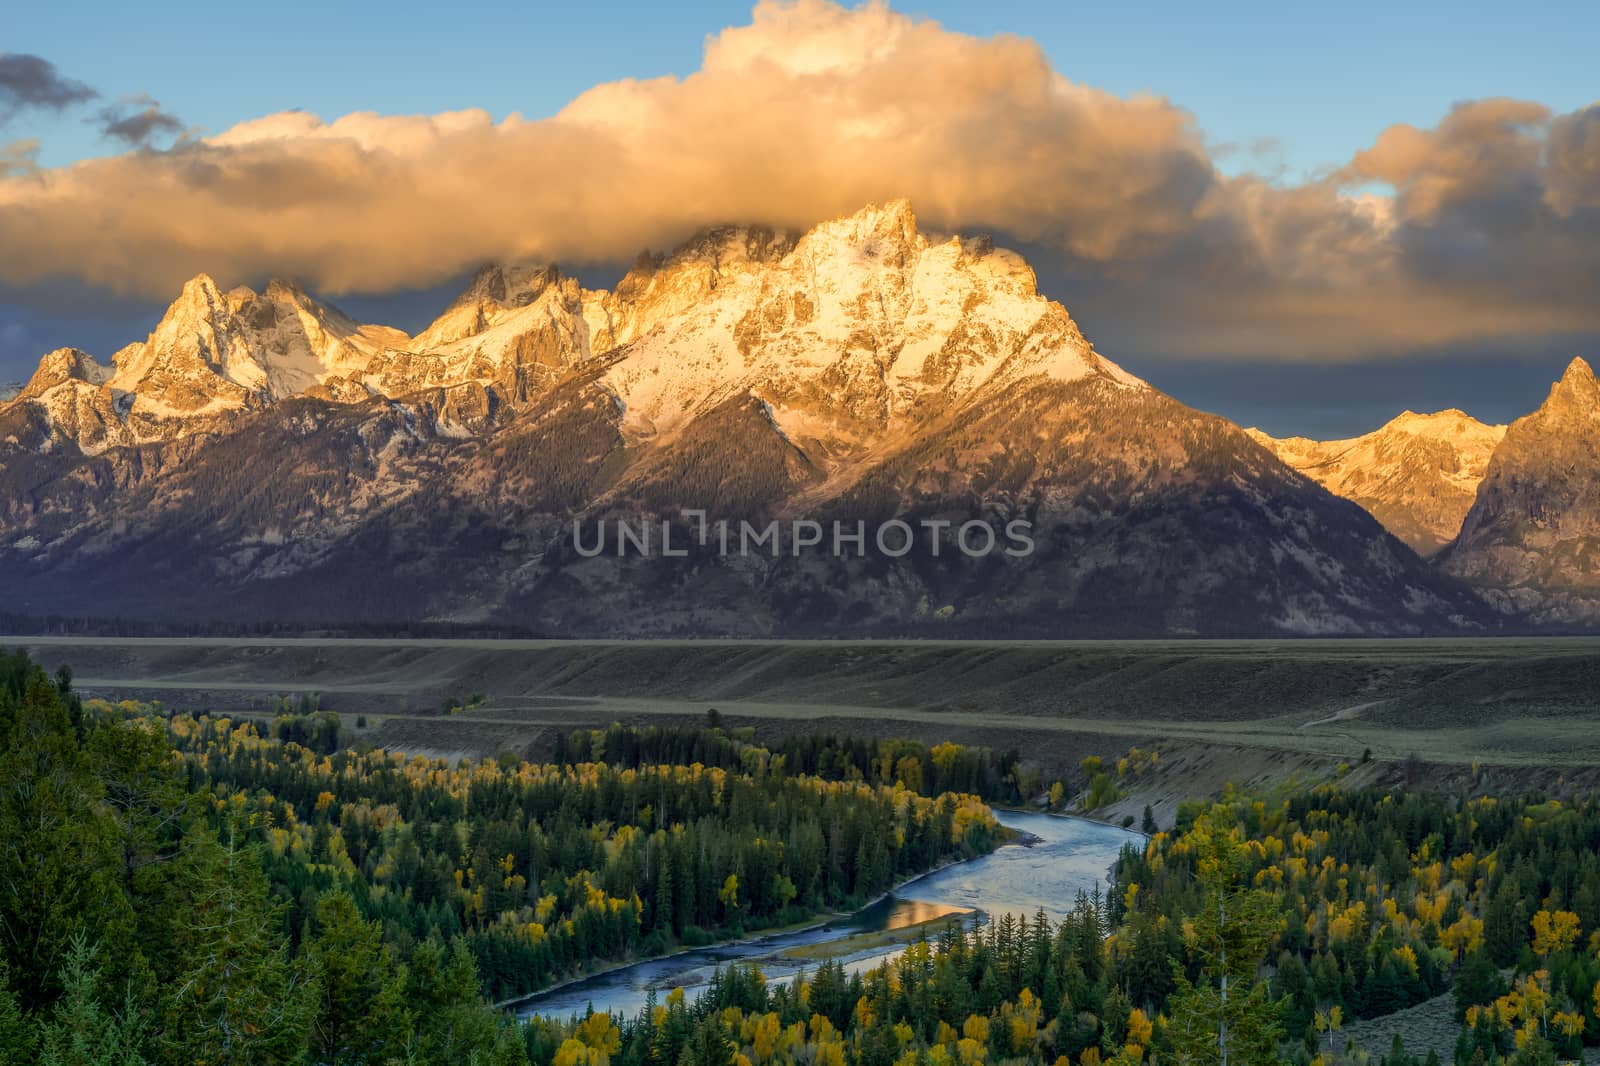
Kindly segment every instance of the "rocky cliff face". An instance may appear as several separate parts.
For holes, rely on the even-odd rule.
[[[1458,537],[1440,558],[1446,571],[1497,592],[1496,600],[1504,609],[1551,624],[1588,624],[1600,619],[1600,387],[1587,361],[1575,358],[1537,411],[1513,423],[1496,449]]]
[[[1506,433],[1505,425],[1486,425],[1457,409],[1425,414],[1406,411],[1374,432],[1346,440],[1317,441],[1302,437],[1274,438],[1253,428],[1248,433],[1289,465],[1335,493],[1362,506],[1396,536],[1424,556],[1431,556],[1455,537],[1475,497],[1493,452]]]
[[[205,277],[192,280],[149,339],[102,366],[73,349],[51,354],[23,393],[0,410],[0,573],[24,612],[250,620],[495,620],[566,633],[800,633],[869,632],[1074,634],[1430,632],[1476,627],[1487,617],[1478,600],[1422,562],[1363,511],[1288,467],[1230,422],[1190,410],[1102,357],[1061,306],[1039,295],[1026,262],[982,238],[928,237],[905,202],[889,202],[795,235],[748,227],[705,230],[668,256],[644,256],[613,291],[587,290],[549,264],[489,266],[436,322],[415,337],[355,322],[289,284],[223,293]],[[694,540],[684,555],[588,555],[574,526],[674,521],[684,507],[733,522],[908,523],[932,532],[901,553],[873,542],[864,550],[730,554]],[[966,554],[960,536],[1003,535],[1015,521],[1031,529],[1032,552]]]

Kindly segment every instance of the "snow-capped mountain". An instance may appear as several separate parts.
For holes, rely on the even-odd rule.
[[[1453,409],[1427,414],[1404,412],[1372,433],[1344,440],[1318,441],[1302,437],[1274,438],[1254,428],[1246,432],[1290,466],[1312,478],[1337,495],[1354,501],[1374,515],[1387,529],[1425,557],[1433,554],[1455,537],[1483,479],[1491,455],[1507,431],[1504,425],[1486,425],[1461,411]]]
[[[396,329],[358,324],[336,309],[314,300],[295,284],[273,280],[260,295],[243,286],[223,294],[207,275],[191,279],[146,342],[122,349],[113,358],[115,370],[108,387],[133,396],[132,413],[146,411],[154,417],[187,417],[297,396],[336,380],[358,377],[377,352],[407,343],[405,335]]]
[[[209,619],[487,619],[570,633],[914,632],[1071,634],[1427,632],[1473,627],[1487,616],[1475,598],[1385,533],[1372,517],[1286,466],[1229,421],[1188,409],[1097,353],[1062,306],[1040,295],[1027,262],[983,238],[925,235],[901,200],[787,235],[756,227],[709,228],[666,256],[644,255],[614,290],[588,290],[550,264],[490,265],[434,323],[415,336],[355,322],[289,284],[222,292],[206,277],[191,281],[148,340],[118,352],[109,368],[71,349],[50,354],[24,392],[0,411],[0,574],[23,611]],[[686,507],[732,521],[929,522],[937,535],[906,553],[724,555],[697,546],[687,558],[591,556],[579,550],[573,522],[672,520]],[[1028,523],[1036,551],[974,558],[956,549],[956,527],[974,521],[995,530]]]
[[[398,329],[358,324],[336,309],[312,298],[294,284],[274,280],[260,295],[243,286],[223,293],[209,276],[201,275],[189,281],[146,340],[118,350],[107,367],[78,349],[60,349],[47,355],[14,402],[37,406],[55,435],[71,441],[86,454],[216,430],[218,419],[317,390],[328,398],[367,398],[368,392],[355,384],[375,355],[408,340]]]
[[[904,428],[922,424],[960,402],[1032,377],[1065,382],[1095,376],[1124,389],[1140,390],[1145,384],[1096,354],[1062,307],[1037,295],[1033,271],[1017,256],[982,240],[947,239],[933,244],[917,230],[909,203],[902,201],[818,226],[794,243],[731,231],[715,231],[706,246],[692,248],[636,279],[636,311],[618,339],[628,345],[627,357],[607,368],[602,381],[624,404],[623,430],[631,439],[668,439],[699,415],[746,393],[765,403],[775,428],[801,449],[881,448]]]
[[[1495,451],[1458,537],[1440,557],[1446,571],[1498,592],[1496,600],[1505,610],[1555,625],[1600,621],[1600,385],[1587,361],[1576,357],[1536,411],[1514,422]]]

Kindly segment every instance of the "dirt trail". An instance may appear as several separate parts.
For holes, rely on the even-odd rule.
[[[1377,700],[1348,707],[1337,712],[1332,715],[1302,724],[1299,728],[1303,731],[1322,725],[1345,721],[1359,717],[1360,712],[1388,701]]]

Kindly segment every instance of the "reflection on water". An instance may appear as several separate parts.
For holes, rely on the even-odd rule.
[[[683,987],[692,999],[717,967],[736,961],[756,962],[771,982],[783,982],[821,962],[814,948],[858,934],[902,929],[947,916],[997,916],[1007,912],[1031,918],[1041,907],[1054,919],[1067,913],[1079,893],[1106,886],[1109,870],[1125,844],[1141,842],[1139,835],[1097,823],[1040,814],[1000,812],[1001,823],[1035,839],[1031,846],[1008,845],[974,861],[948,867],[913,882],[851,916],[815,928],[684,952],[623,967],[526,998],[514,1006],[519,1015],[541,1014],[564,1017],[587,1009],[629,1016],[640,1012],[653,989],[661,999],[673,987]],[[869,970],[902,950],[897,945],[853,950],[843,942],[835,957],[851,971]],[[785,951],[808,947],[807,958],[784,957]]]
[[[969,913],[971,909],[916,899],[902,898],[897,895],[890,895],[857,913],[847,920],[852,932],[891,931],[908,928],[944,917]],[[847,923],[840,923],[842,929]]]
[[[980,911],[994,918],[1008,912],[1029,919],[1042,907],[1051,918],[1059,921],[1071,908],[1078,894],[1107,886],[1110,869],[1126,843],[1142,844],[1140,835],[1086,820],[1017,812],[999,812],[1002,824],[1039,839],[1032,847],[1007,846],[973,862],[954,865],[905,886],[897,895],[909,899]]]

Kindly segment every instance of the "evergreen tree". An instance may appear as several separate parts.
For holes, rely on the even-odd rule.
[[[719,1018],[711,1017],[696,1026],[678,1061],[678,1066],[732,1066],[734,1048]]]
[[[1486,1006],[1508,991],[1506,982],[1486,950],[1481,948],[1467,955],[1455,978],[1453,993],[1457,1022],[1465,1019],[1469,1006]]]
[[[81,936],[73,940],[61,971],[62,996],[53,1008],[37,1042],[39,1049],[38,1066],[147,1066],[148,1060],[141,1054],[144,1037],[138,1012],[130,997],[121,1013],[110,1013],[101,1006],[99,999],[99,974],[95,964],[95,952]]]
[[[24,673],[22,698],[0,693],[0,823],[0,946],[12,965],[11,983],[26,1010],[45,1006],[59,993],[59,966],[74,935],[86,932],[103,944],[114,944],[117,951],[132,953],[132,915],[125,896],[113,885],[111,872],[119,867],[112,846],[112,831],[104,814],[104,791],[59,691],[40,669],[30,666]]]
[[[1188,1066],[1266,1066],[1278,1063],[1281,1003],[1270,998],[1267,985],[1257,975],[1281,921],[1276,897],[1268,891],[1245,887],[1243,837],[1228,808],[1218,805],[1197,820],[1189,836],[1197,852],[1197,878],[1202,895],[1202,907],[1192,920],[1194,932],[1190,950],[1199,963],[1200,981],[1193,984],[1175,963],[1176,995],[1172,998],[1169,1028],[1175,1062]]]
[[[1484,945],[1495,966],[1504,967],[1514,964],[1525,939],[1530,917],[1514,879],[1507,877],[1502,879],[1491,900],[1484,918]]]
[[[241,826],[230,826],[223,841],[210,840],[178,943],[184,968],[166,1004],[163,1040],[169,1061],[217,1066],[268,1066],[295,1061],[303,1052],[312,1015],[312,989],[275,934],[276,917],[254,849],[239,840]]]
[[[395,982],[392,960],[382,944],[380,928],[363,920],[349,894],[337,890],[324,895],[317,903],[313,933],[306,946],[308,969],[317,992],[311,1046],[317,1062],[336,1064],[376,1061],[378,1052],[392,1038],[398,1020],[395,1015],[404,1009],[403,995],[396,989],[385,995],[386,988]]]

